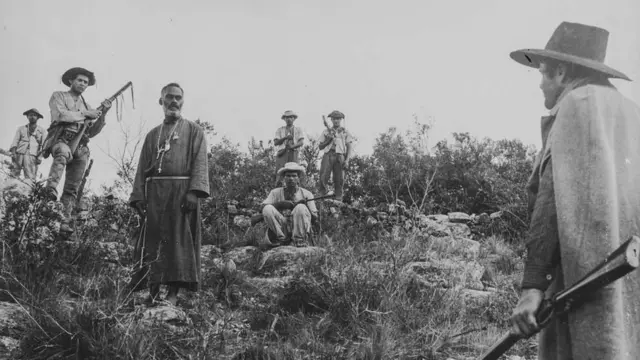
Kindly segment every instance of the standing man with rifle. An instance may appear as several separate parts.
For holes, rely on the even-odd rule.
[[[86,88],[95,84],[96,79],[93,73],[83,68],[77,67],[67,70],[62,76],[62,82],[69,87],[69,91],[57,91],[52,94],[49,103],[52,123],[43,150],[45,159],[51,154],[53,159],[46,186],[48,195],[51,200],[57,200],[57,187],[66,168],[63,192],[60,198],[64,208],[64,219],[59,231],[70,233],[74,231],[70,225],[72,211],[75,205],[78,188],[81,182],[90,155],[90,151],[87,145],[90,137],[97,135],[104,125],[106,114],[111,106],[111,102],[108,98],[101,105],[99,109],[94,109],[87,104],[82,95]],[[86,129],[90,126],[91,130]]]
[[[286,125],[278,128],[275,134],[274,143],[277,152],[276,155],[276,181],[278,181],[278,177],[277,172],[287,163],[291,162],[300,163],[299,158],[300,149],[304,146],[305,136],[303,130],[299,127],[294,126],[294,122],[299,116],[292,111],[287,109],[281,118],[285,121]]]
[[[327,123],[323,115],[323,121],[326,128],[321,135],[319,139],[319,149],[325,151],[321,162],[319,188],[320,195],[327,195],[327,187],[330,176],[333,172],[333,183],[335,191],[336,200],[343,201],[344,172],[348,167],[351,155],[353,139],[351,135],[341,124],[345,116],[342,112],[335,110],[328,115],[332,121],[332,128]]]
[[[38,119],[44,118],[37,109],[33,108],[22,113],[27,117],[29,124],[21,126],[17,129],[14,139],[9,150],[12,158],[13,166],[12,176],[19,177],[20,173],[24,172],[25,179],[36,180],[37,166],[41,163],[42,159],[40,153],[45,137],[45,129],[37,125]]]
[[[566,314],[554,318],[547,324],[539,324],[536,315],[545,296],[549,297],[583,278],[610,253],[627,239],[640,232],[640,107],[624,96],[610,83],[610,78],[630,80],[626,75],[604,64],[609,32],[604,29],[582,24],[563,22],[555,31],[544,49],[525,49],[512,52],[511,58],[521,64],[539,69],[545,107],[550,110],[550,116],[543,117],[541,124],[543,147],[536,160],[528,186],[532,219],[527,241],[528,252],[522,284],[523,292],[511,318],[514,336],[527,337],[539,331],[538,360],[594,359],[601,360],[640,360],[640,273],[632,273],[607,286],[595,289],[580,299],[582,304]],[[634,251],[637,260],[637,246]]]

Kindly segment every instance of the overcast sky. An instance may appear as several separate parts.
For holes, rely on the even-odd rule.
[[[537,70],[522,66],[509,59],[509,52],[522,48],[543,48],[554,30],[563,20],[605,27],[610,33],[606,63],[628,75],[634,82],[615,80],[615,85],[627,96],[640,104],[640,2],[636,0],[558,0],[374,1],[321,1],[247,0],[184,1],[1,0],[0,5],[0,70],[1,118],[0,147],[8,149],[16,128],[27,122],[21,112],[36,106],[46,117],[39,123],[46,128],[50,121],[48,102],[52,91],[68,89],[60,81],[61,74],[70,67],[83,66],[95,72],[98,84],[85,92],[86,101],[95,106],[128,81],[134,82],[136,110],[131,110],[131,96],[127,93],[122,123],[135,128],[146,120],[145,130],[160,123],[163,113],[157,102],[162,85],[178,81],[185,89],[185,117],[213,122],[219,134],[242,144],[243,151],[251,135],[262,141],[272,138],[284,111],[290,109],[300,114],[296,124],[312,135],[322,132],[321,116],[337,109],[346,114],[346,127],[358,138],[357,153],[368,154],[376,137],[392,125],[407,130],[414,113],[435,119],[431,145],[455,132],[467,131],[478,137],[520,139],[526,144],[540,146],[539,116],[545,115]],[[114,167],[104,152],[121,147],[123,139],[113,110],[102,133],[90,143],[95,162],[91,180],[92,188],[114,179]],[[48,174],[50,157],[39,170]]]

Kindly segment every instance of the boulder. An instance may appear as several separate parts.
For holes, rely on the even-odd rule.
[[[462,223],[454,223],[451,222],[443,224],[448,228],[450,234],[455,238],[463,238],[467,237],[471,235],[471,231],[470,229],[466,224]]]
[[[254,246],[246,246],[234,248],[225,254],[225,258],[230,259],[235,263],[237,267],[244,270],[250,267],[253,262],[253,260],[260,252],[259,248]]]
[[[257,290],[261,295],[271,296],[275,297],[281,291],[287,287],[293,278],[292,276],[284,276],[280,277],[255,277],[247,278],[246,282]]]
[[[272,272],[291,272],[296,269],[296,266],[304,267],[317,262],[321,260],[327,251],[322,248],[310,246],[304,247],[282,246],[268,251],[263,254],[257,269]]]
[[[481,213],[481,214],[477,216],[474,218],[474,222],[478,224],[484,224],[489,223],[491,219],[489,215],[486,213]]]
[[[472,221],[471,217],[467,214],[462,212],[450,212],[448,215],[448,221],[452,223],[466,223]]]
[[[239,215],[238,215],[234,217],[233,221],[234,225],[242,229],[248,229],[251,225],[251,218],[247,216]]]
[[[225,279],[229,280],[233,278],[236,274],[237,270],[236,265],[232,259],[226,259],[222,267],[221,272]]]
[[[186,314],[183,310],[177,307],[165,305],[162,305],[148,308],[143,312],[142,317],[142,321],[148,324],[151,324],[157,322],[168,322],[177,323],[185,325],[189,324],[189,319]]]
[[[449,221],[449,217],[448,215],[438,214],[434,214],[430,215],[427,215],[427,218],[434,221],[441,223],[447,222]]]
[[[18,304],[5,302],[0,302],[0,359],[13,359],[12,354],[17,351],[24,331],[24,323],[28,321],[25,313],[22,307]]]
[[[0,360],[7,360],[16,359],[17,357],[20,345],[20,340],[11,337],[5,336],[0,336]]]
[[[440,254],[449,254],[460,257],[466,260],[475,260],[479,257],[480,243],[474,240],[463,238],[456,239],[451,236],[447,236],[445,237],[429,237],[429,243],[432,250]]]
[[[444,224],[430,219],[425,215],[419,215],[417,219],[418,221],[418,225],[426,235],[437,237],[441,237],[450,236],[451,232],[448,227]]]
[[[481,304],[485,304],[491,301],[492,297],[496,296],[496,293],[491,291],[487,291],[468,289],[461,289],[460,294],[464,300],[471,301]]]
[[[434,260],[408,263],[401,271],[401,275],[405,280],[414,279],[419,284],[426,287],[444,287],[448,288],[455,287],[459,287],[476,290],[483,290],[484,286],[480,280],[485,270],[483,266],[476,262],[472,261],[467,262],[448,259]]]
[[[462,253],[464,257],[468,259],[475,260],[478,258],[481,244],[477,241],[471,239],[465,238],[455,240],[458,244],[458,248]]]

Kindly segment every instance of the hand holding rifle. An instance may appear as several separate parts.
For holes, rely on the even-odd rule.
[[[531,336],[547,325],[552,318],[570,311],[589,299],[590,295],[626,275],[637,268],[640,264],[640,237],[633,236],[623,244],[580,280],[572,286],[555,294],[549,299],[542,299],[543,295],[540,290],[525,290],[512,316],[513,329],[505,335],[481,356],[477,360],[497,360],[522,338]]]
[[[290,210],[294,209],[298,204],[306,204],[311,201],[313,201],[325,199],[335,197],[335,195],[332,191],[326,194],[327,195],[317,197],[310,199],[303,199],[296,202],[285,200],[276,203],[272,205],[279,211],[286,210],[284,209]],[[251,224],[252,226],[264,220],[263,214],[259,213],[251,216]]]

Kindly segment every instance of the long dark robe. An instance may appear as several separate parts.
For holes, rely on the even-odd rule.
[[[198,291],[201,277],[200,273],[201,223],[200,205],[195,212],[183,212],[182,205],[188,191],[194,191],[200,199],[209,197],[209,187],[206,139],[202,127],[184,118],[178,126],[170,143],[170,150],[165,152],[161,162],[158,156],[158,136],[161,130],[161,126],[152,129],[147,135],[141,152],[132,193],[128,202],[133,206],[135,202],[142,200],[147,202],[146,222],[143,234],[136,245],[135,259],[143,258],[143,263],[138,265],[131,283],[133,290],[141,290],[152,284],[162,284],[178,286],[193,291]],[[172,124],[165,124],[162,129],[161,145],[170,133]]]

